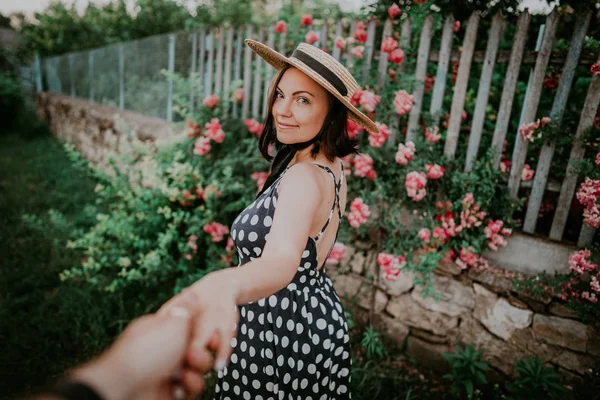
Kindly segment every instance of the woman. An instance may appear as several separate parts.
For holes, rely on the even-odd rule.
[[[215,390],[217,399],[350,399],[351,354],[347,324],[343,308],[323,265],[334,245],[346,202],[346,187],[342,158],[356,151],[356,141],[349,138],[346,127],[348,117],[371,132],[378,132],[376,124],[350,104],[350,99],[359,86],[349,72],[331,56],[311,45],[301,43],[288,59],[262,43],[247,39],[246,44],[278,70],[269,91],[268,114],[259,143],[261,153],[269,160],[268,148],[271,143],[278,149],[270,175],[255,201],[238,215],[230,230],[240,257],[239,267],[211,273],[185,290],[197,296],[197,314],[194,348],[201,350],[211,341],[220,341],[215,367],[219,372]],[[177,296],[168,303],[177,304]]]

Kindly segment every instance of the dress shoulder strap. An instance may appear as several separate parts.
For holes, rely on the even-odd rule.
[[[341,175],[338,183],[334,173],[329,167],[315,163],[311,163],[327,171],[332,177],[334,181],[335,189],[335,196],[333,205],[328,218],[322,229],[319,232],[314,238],[315,242],[320,238],[325,231],[329,224],[333,215],[336,204],[338,207],[338,214],[340,221],[342,217],[340,206],[340,192],[343,180],[344,175],[344,171],[343,162],[340,161],[341,167]]]

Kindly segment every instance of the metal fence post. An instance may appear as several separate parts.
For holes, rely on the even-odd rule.
[[[124,56],[124,45],[121,43],[119,46],[119,107],[120,109],[124,109],[124,65],[125,61]]]
[[[43,91],[42,83],[41,66],[39,55],[36,52],[34,60],[35,77],[35,80],[36,92],[39,93]]]
[[[90,102],[94,102],[94,78],[93,80],[94,74],[94,55],[93,51],[89,51],[88,56],[88,75],[90,92],[89,95],[89,100]]]
[[[174,34],[169,34],[169,51],[168,70],[170,74],[174,74],[175,52],[175,42],[176,38]],[[168,84],[168,89],[167,112],[167,121],[172,122],[173,118],[172,112],[173,104],[173,77],[169,75]]]
[[[73,55],[72,53],[68,55],[69,69],[70,89],[70,96],[72,97],[76,97],[75,88],[75,86],[73,74],[74,74],[73,69]]]

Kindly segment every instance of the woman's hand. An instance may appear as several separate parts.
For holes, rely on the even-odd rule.
[[[189,366],[198,370],[205,370],[206,359],[203,355],[207,348],[216,352],[214,368],[220,370],[225,366],[232,349],[230,345],[231,340],[235,335],[239,318],[237,303],[239,284],[232,274],[233,270],[221,270],[209,274],[181,292],[166,303],[160,308],[159,313],[167,312],[174,307],[186,307],[193,316],[193,323],[191,344],[188,350],[186,360]]]

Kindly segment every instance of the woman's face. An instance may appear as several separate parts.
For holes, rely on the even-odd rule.
[[[329,109],[328,98],[328,93],[324,88],[298,69],[293,67],[286,70],[283,74],[276,89],[272,110],[278,140],[285,144],[301,143],[312,139],[320,131]]]

